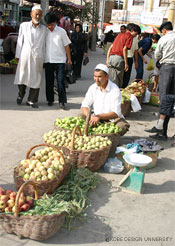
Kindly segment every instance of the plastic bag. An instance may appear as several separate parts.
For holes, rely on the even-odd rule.
[[[142,109],[141,108],[141,107],[139,102],[136,96],[132,94],[131,95],[130,99],[131,103],[131,106],[133,111],[136,112]]]
[[[143,103],[149,103],[150,101],[151,93],[148,89],[147,87],[146,89],[144,98]]]
[[[115,173],[113,174],[120,173],[122,172],[124,168],[121,161],[117,158],[116,157],[114,158],[109,158],[105,164],[104,165],[104,171],[110,173]]]
[[[150,70],[148,71],[153,70],[154,70],[154,66],[155,68],[154,63],[154,62],[152,58],[151,57],[147,66],[147,70]]]

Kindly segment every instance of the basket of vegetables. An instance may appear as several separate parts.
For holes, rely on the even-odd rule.
[[[125,90],[121,90],[122,98],[121,110],[123,115],[126,117],[129,116],[129,115],[131,111],[131,104],[130,97],[130,93]]]
[[[79,126],[76,126],[71,133],[67,131],[55,130],[51,131],[48,133],[44,134],[43,138],[45,142],[50,143],[60,148],[60,146],[69,149],[70,158],[73,165],[74,163],[78,168],[81,167],[85,167],[89,168],[89,170],[93,171],[97,171],[105,162],[108,156],[111,146],[111,142],[107,137],[95,136],[85,136],[87,135],[82,136],[81,130]]]
[[[41,196],[45,193],[50,194],[58,187],[69,172],[71,166],[70,157],[66,155],[65,149],[60,150],[54,146],[47,144],[41,144],[33,146],[26,154],[26,159],[21,161],[18,166],[14,168],[14,181],[18,190],[24,182],[28,180],[32,180],[35,181],[36,186],[38,190],[38,195]],[[32,196],[34,195],[33,187],[30,185],[26,185],[24,188],[24,192]],[[42,146],[46,148],[34,151],[36,152],[30,156],[32,150]]]
[[[9,65],[11,64],[8,63],[0,63],[0,74],[13,74],[13,67]]]
[[[149,91],[152,92],[152,91],[154,87],[154,76],[155,76],[152,72],[148,77],[148,78],[145,82],[147,86]]]
[[[143,102],[144,97],[146,88],[146,86],[145,82],[141,79],[136,79],[134,80],[133,80],[131,84],[127,87],[124,89],[127,91],[131,94],[134,94],[137,98],[140,104],[144,103]]]
[[[9,206],[13,203],[14,205],[11,211],[1,209],[0,215],[2,227],[7,233],[12,234],[16,234],[20,238],[28,238],[40,241],[45,240],[49,238],[55,234],[63,224],[67,213],[64,210],[65,206],[62,206],[62,204],[57,203],[57,208],[49,214],[47,207],[43,206],[44,202],[44,198],[38,200],[38,193],[36,184],[32,181],[27,181],[21,186],[17,193],[14,192],[9,195],[5,195],[10,197],[10,199],[6,201]],[[35,196],[35,201],[30,197],[24,195],[24,191],[25,187],[30,184],[34,190]],[[25,201],[21,207],[22,200]],[[49,208],[51,211],[51,203]]]

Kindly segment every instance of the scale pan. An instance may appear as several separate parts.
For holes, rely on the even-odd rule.
[[[152,162],[152,158],[146,155],[134,153],[130,154],[125,154],[123,157],[124,160],[129,164],[133,166],[135,166],[142,167],[147,165]]]

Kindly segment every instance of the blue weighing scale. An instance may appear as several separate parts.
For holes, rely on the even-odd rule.
[[[134,153],[130,154],[125,154],[123,157],[123,158],[126,162],[134,167],[134,168],[129,171],[120,182],[118,185],[118,187],[119,187],[124,191],[132,193],[139,194],[143,193],[143,185],[144,181],[145,171],[144,167],[145,167],[150,163],[152,162],[152,158],[148,156],[140,154]]]

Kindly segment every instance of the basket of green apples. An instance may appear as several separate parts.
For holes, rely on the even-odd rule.
[[[41,196],[45,193],[52,194],[54,191],[61,183],[69,172],[71,165],[71,161],[69,156],[67,156],[64,149],[60,150],[54,146],[47,144],[41,144],[33,146],[26,154],[26,158],[19,163],[17,167],[14,168],[14,181],[18,190],[23,183],[29,180],[34,181],[37,187],[38,191],[38,195]],[[33,187],[30,185],[26,185],[24,188],[24,192],[29,195],[33,196],[34,194]],[[32,150],[36,148],[40,148],[37,150],[31,155]],[[40,147],[45,147],[44,149]]]

